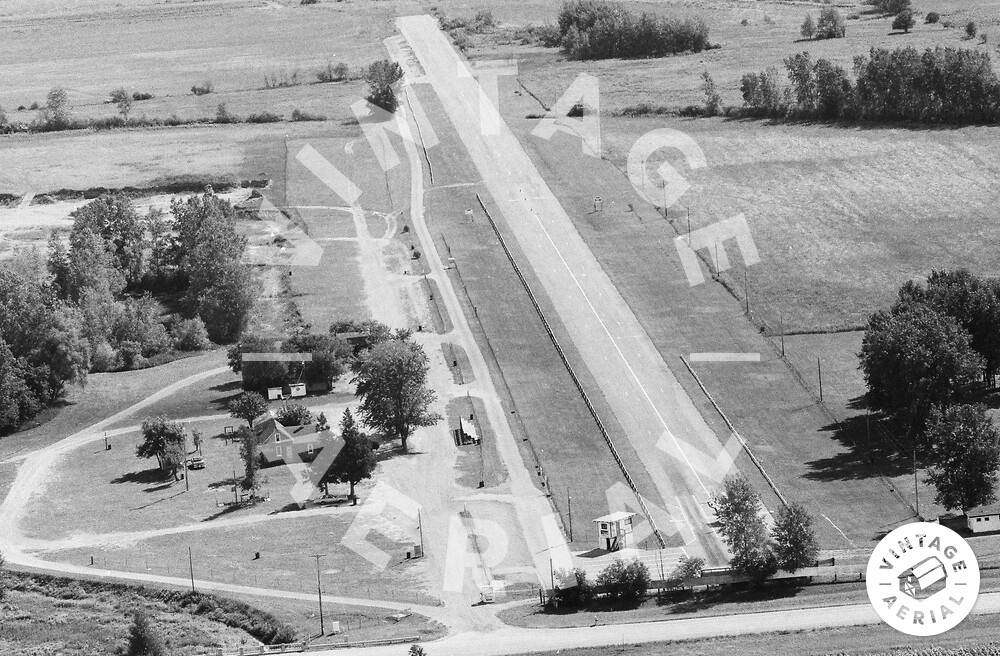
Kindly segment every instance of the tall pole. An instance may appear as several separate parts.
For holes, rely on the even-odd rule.
[[[819,386],[819,399],[821,403],[823,400],[823,389],[822,376],[821,361],[819,357],[817,357],[817,366]]]
[[[421,551],[421,557],[425,556],[424,555],[424,544],[422,528],[422,516],[420,511],[418,508],[418,526],[420,543]]]
[[[233,471],[234,495],[234,502],[238,504],[239,502],[238,492],[237,490],[238,484],[236,471],[235,467]]]
[[[573,540],[573,534],[572,511],[572,497],[568,494],[568,505],[569,527],[569,539],[571,543]]]
[[[311,556],[316,559],[317,588],[319,604],[319,613],[321,628],[321,635],[325,635],[325,630],[323,609],[320,570],[319,560],[327,554],[315,554]]]
[[[189,549],[189,569],[192,593],[196,592],[195,591],[195,586],[193,572],[193,560],[192,549],[189,545],[188,551]]]
[[[690,207],[686,208],[687,212],[688,239],[689,245],[690,247],[691,241],[691,234],[690,211]]]
[[[918,483],[917,470],[916,449],[916,445],[914,445],[913,454],[913,467],[914,485],[916,504],[917,517],[920,519],[919,490]]]
[[[785,355],[784,329],[783,320],[783,314],[779,314],[780,330],[781,348],[781,352],[783,358]]]
[[[750,313],[750,304],[748,284],[748,273],[746,269],[744,269],[744,282],[745,290],[746,312],[748,316]]]

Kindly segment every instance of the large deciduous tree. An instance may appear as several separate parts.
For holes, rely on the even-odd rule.
[[[143,441],[137,446],[136,455],[140,458],[156,458],[160,469],[171,474],[176,477],[178,469],[182,466],[186,455],[186,430],[181,423],[168,421],[165,417],[159,416],[144,420],[142,425]]]
[[[870,406],[896,418],[909,438],[917,439],[932,408],[942,409],[973,384],[983,367],[983,359],[972,348],[970,335],[952,318],[942,314],[921,303],[913,303],[900,308],[895,312],[878,312],[870,318],[859,355],[868,390],[867,396]]]
[[[259,417],[267,411],[267,402],[259,393],[244,391],[228,403],[228,408],[230,415],[234,418],[246,420],[249,428],[252,432],[254,425],[254,420]]]
[[[398,99],[396,90],[397,84],[403,77],[403,71],[398,63],[387,59],[374,62],[365,71],[365,80],[369,86],[368,102],[390,113],[395,112],[398,105]]]
[[[794,502],[779,509],[772,532],[772,537],[774,541],[774,552],[777,559],[778,566],[786,571],[791,572],[815,562],[818,552],[818,548],[811,517],[802,504]]]
[[[710,503],[710,507],[715,511],[720,524],[720,532],[733,555],[731,565],[736,571],[756,579],[763,579],[774,573],[777,568],[777,562],[770,543],[766,524],[761,514],[763,507],[759,495],[746,478],[740,474],[727,476],[724,482],[724,490],[720,493],[716,493]]]
[[[928,422],[926,436],[931,448],[928,479],[937,489],[936,501],[948,510],[959,509],[964,513],[971,508],[996,501],[997,470],[1000,465],[1000,436],[996,427],[986,412],[985,405],[953,405],[945,410],[933,409]]]
[[[356,393],[361,399],[360,412],[366,424],[384,433],[392,439],[399,439],[404,453],[408,448],[408,440],[415,428],[434,425],[441,419],[440,415],[431,411],[430,407],[437,397],[427,386],[428,363],[426,355],[420,345],[409,341],[394,339],[379,344],[365,353],[359,360],[357,372],[353,380],[357,384]]]
[[[143,253],[145,225],[129,198],[123,194],[114,194],[99,197],[70,214],[74,221],[71,236],[71,242],[82,231],[87,230],[103,239],[108,245],[110,251],[114,256],[116,268],[130,285],[138,283],[144,271]]]

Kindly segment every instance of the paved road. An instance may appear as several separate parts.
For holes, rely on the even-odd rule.
[[[480,88],[431,16],[411,16],[397,19],[397,24],[439,98],[509,227],[579,352],[589,368],[667,504],[678,503],[667,509],[673,519],[683,521],[691,530],[682,542],[692,543],[687,550],[706,557],[712,565],[725,563],[725,550],[716,533],[707,527],[709,519],[705,507],[711,492],[727,472],[719,457],[723,446],[674,377],[631,310],[582,239],[570,219],[506,124],[501,119],[498,134],[483,134],[479,121]],[[669,521],[660,530],[671,529]]]
[[[508,628],[488,634],[462,634],[427,644],[426,649],[435,656],[497,656],[503,654],[529,653],[586,647],[615,646],[633,644],[776,632],[877,624],[880,620],[869,603],[852,605],[729,615],[721,617],[700,617],[653,622],[564,629],[520,629]],[[988,593],[980,595],[973,614],[995,614],[1000,612],[1000,593]],[[398,656],[403,653],[399,646],[350,650],[351,656]],[[344,650],[312,652],[333,655]]]

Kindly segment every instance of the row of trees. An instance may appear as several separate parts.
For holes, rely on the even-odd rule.
[[[763,516],[764,508],[759,495],[746,478],[739,474],[725,478],[723,491],[716,494],[710,503],[720,523],[720,532],[733,555],[730,565],[737,572],[756,579],[764,579],[781,569],[791,572],[815,562],[818,550],[811,517],[802,505],[795,503],[780,507],[770,532]]]
[[[1000,437],[984,406],[972,401],[984,383],[991,384],[1000,369],[1000,279],[978,277],[965,269],[946,271],[932,271],[925,284],[909,281],[902,286],[893,307],[873,314],[866,329],[859,356],[867,387],[868,406],[889,418],[908,449],[921,449],[928,468],[928,480],[936,486],[938,502],[948,509],[966,509],[994,501],[1000,455]]]
[[[992,123],[1000,120],[1000,80],[992,67],[989,53],[974,50],[957,48],[929,48],[921,52],[911,47],[891,50],[873,47],[869,53],[855,57],[852,80],[846,69],[823,58],[815,60],[806,52],[785,59],[787,85],[775,68],[742,76],[740,87],[744,102],[744,111],[755,116],[883,121],[912,121],[930,123]]]
[[[710,47],[708,26],[700,19],[667,17],[646,13],[637,15],[622,5],[601,0],[573,0],[563,4],[558,17],[558,26],[563,50],[571,59],[642,58],[653,58],[681,52],[699,52]]]

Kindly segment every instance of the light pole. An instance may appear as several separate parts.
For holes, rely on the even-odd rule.
[[[321,628],[321,635],[325,635],[324,617],[323,612],[321,583],[319,562],[320,558],[325,557],[326,554],[316,554],[311,556],[316,559],[317,586],[319,605],[319,612]]]

